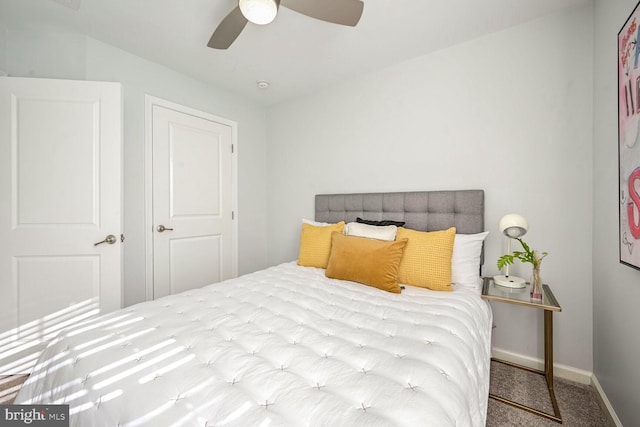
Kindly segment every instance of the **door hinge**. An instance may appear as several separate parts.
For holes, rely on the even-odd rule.
[[[235,218],[235,213],[233,210],[231,213],[232,220],[236,219]]]
[[[234,151],[234,144],[231,144],[231,152],[233,155]]]

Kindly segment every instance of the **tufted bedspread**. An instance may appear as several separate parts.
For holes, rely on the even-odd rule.
[[[225,426],[484,426],[488,399],[491,311],[474,287],[462,287],[452,292],[437,292],[407,286],[401,294],[392,294],[355,283],[325,278],[323,270],[287,263],[238,278],[119,310],[65,331],[48,346],[16,399],[16,403],[69,403],[72,426],[168,426],[172,425]]]

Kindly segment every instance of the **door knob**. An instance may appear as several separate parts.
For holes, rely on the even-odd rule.
[[[161,224],[157,226],[156,229],[158,232],[171,231],[173,231],[173,228],[168,228]]]
[[[96,243],[94,243],[94,246],[104,243],[110,244],[110,245],[115,243],[117,240],[116,236],[114,235],[108,235],[104,240]]]

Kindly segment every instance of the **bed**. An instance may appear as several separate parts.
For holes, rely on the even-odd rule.
[[[328,278],[324,269],[299,265],[293,261],[220,283],[129,307],[68,328],[49,344],[16,398],[16,404],[69,404],[71,426],[192,426],[484,426],[488,401],[491,319],[489,305],[480,298],[480,272],[453,285],[451,293],[404,285],[401,293],[392,293],[351,281]],[[359,218],[402,221],[414,229],[429,232],[456,226],[456,236],[483,232],[484,195],[481,190],[460,191],[316,195],[316,222],[355,221]]]

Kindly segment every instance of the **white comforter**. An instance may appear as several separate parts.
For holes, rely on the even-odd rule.
[[[69,403],[72,426],[167,426],[171,425],[232,426],[484,426],[488,399],[491,311],[475,289],[464,287],[448,293],[408,287],[400,294],[392,294],[355,283],[326,279],[323,270],[288,263],[218,284],[126,308],[65,331],[49,345],[16,399],[16,403]]]

